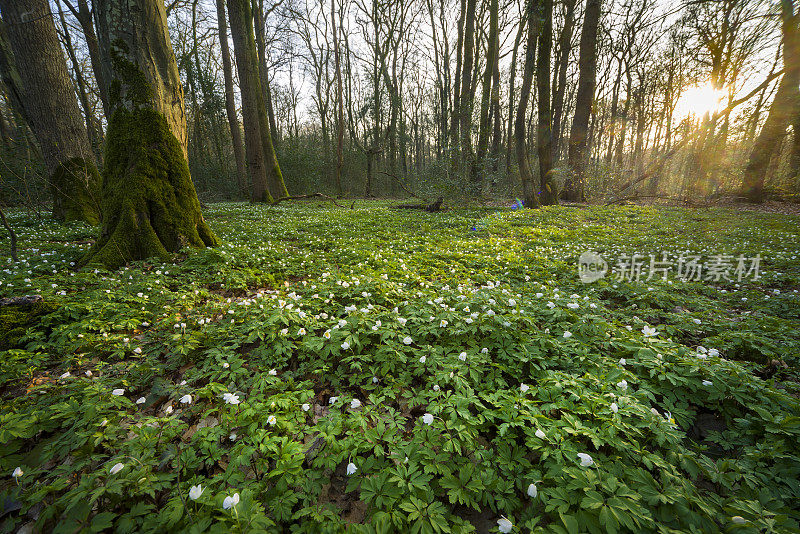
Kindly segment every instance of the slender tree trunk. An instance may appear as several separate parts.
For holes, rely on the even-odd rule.
[[[472,145],[472,106],[474,98],[474,93],[472,82],[475,41],[475,21],[477,0],[466,0],[466,14],[464,34],[464,42],[463,61],[461,79],[461,101],[459,105],[459,120],[460,134],[461,162],[465,177],[471,177],[474,170],[474,155]]]
[[[523,201],[525,206],[529,208],[540,207],[540,203],[531,167],[528,158],[528,150],[526,140],[527,122],[526,117],[528,105],[531,97],[536,60],[536,44],[538,39],[539,25],[538,0],[527,0],[527,36],[525,58],[522,85],[520,89],[520,98],[516,114],[514,131],[516,156],[523,188]]]
[[[341,196],[343,192],[342,187],[341,179],[343,163],[344,119],[343,102],[342,77],[340,63],[339,37],[336,24],[336,0],[331,0],[331,17],[334,48],[334,63],[336,87],[336,133],[337,139],[336,160],[335,183],[337,190],[337,194]]]
[[[556,64],[556,73],[554,77],[553,114],[553,136],[554,162],[560,159],[562,131],[562,119],[564,115],[564,101],[566,90],[567,69],[569,64],[569,56],[572,49],[571,44],[575,17],[574,13],[576,0],[565,0],[564,25],[559,37],[559,52]]]
[[[459,19],[457,29],[456,65],[455,74],[454,93],[451,116],[450,139],[450,151],[453,152],[457,149],[459,142],[459,131],[461,108],[461,76],[463,60],[464,40],[464,30],[466,18],[467,0],[460,0],[460,4]],[[457,164],[454,153],[449,154],[454,158],[452,163]]]
[[[45,0],[0,0],[0,7],[13,55],[8,61],[6,77],[17,86],[12,91],[21,91],[17,96],[25,118],[38,141],[48,173],[53,199],[53,216],[58,220],[79,220],[97,224],[100,219],[99,199],[96,194],[100,181],[86,128],[81,115],[58,38],[49,3]],[[17,71],[15,64],[23,67]]]
[[[92,11],[89,6],[87,0],[77,0],[77,7],[68,0],[63,0],[77,20],[80,25],[83,32],[90,58],[91,65],[95,80],[98,87],[104,115],[107,119],[110,116],[108,104],[108,87],[103,76],[98,42],[94,26]]]
[[[228,41],[227,24],[225,9],[225,0],[216,0],[217,14],[222,60],[225,96],[226,113],[232,139],[232,145],[236,167],[236,181],[241,195],[246,195],[248,186],[247,171],[245,164],[244,150],[239,122],[235,104],[231,58]]]
[[[553,167],[552,135],[551,124],[552,120],[550,90],[550,61],[552,49],[552,15],[553,5],[552,0],[541,0],[542,10],[542,19],[539,37],[539,44],[536,73],[537,81],[538,101],[537,147],[539,162],[541,197],[540,202],[544,205],[558,204],[558,196],[552,171]]]
[[[244,127],[244,137],[248,169],[252,186],[251,198],[257,202],[273,202],[273,197],[267,184],[268,166],[272,164],[275,157],[274,152],[270,155],[266,153],[264,139],[269,139],[267,116],[259,78],[258,62],[249,0],[228,0],[228,11],[240,86]]]
[[[568,154],[570,170],[565,186],[563,197],[567,200],[585,202],[585,178],[586,168],[589,162],[590,147],[587,132],[596,89],[597,53],[597,34],[601,10],[601,0],[588,0],[585,12],[584,21],[580,44],[578,92],[576,98],[576,103],[570,135],[569,150]]]
[[[479,120],[479,134],[477,150],[477,172],[473,171],[473,177],[476,184],[480,184],[482,172],[487,168],[486,161],[490,132],[490,105],[492,101],[492,82],[499,55],[499,33],[498,28],[499,6],[499,0],[490,0],[490,19],[486,63],[482,82],[482,95]]]
[[[104,220],[101,236],[83,262],[101,263],[113,268],[130,261],[155,256],[165,258],[185,246],[201,247],[216,245],[218,241],[204,220],[187,165],[187,131],[183,89],[167,29],[165,8],[161,0],[95,0],[94,5],[104,78],[109,84],[109,102],[111,114],[107,134],[102,190]]]
[[[514,128],[515,124],[514,119],[514,97],[516,70],[518,51],[524,32],[526,25],[527,9],[521,18],[515,38],[510,67],[508,97],[508,121],[507,136],[506,159],[506,165],[507,173],[511,166],[511,160],[512,146],[514,143]]]

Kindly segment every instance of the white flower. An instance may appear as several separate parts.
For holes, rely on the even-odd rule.
[[[298,331],[298,335],[303,336],[301,335],[306,335],[306,331],[305,328],[300,328]]]
[[[70,372],[68,371],[59,376],[61,379],[65,379],[71,376]]]
[[[500,532],[505,534],[511,532],[513,525],[506,517],[502,517],[497,521],[499,533]]]
[[[373,384],[377,384],[379,381],[378,377],[374,376],[372,378],[372,382]]]
[[[267,418],[267,423],[272,426],[273,426],[277,423],[277,419],[275,415],[269,415]]]
[[[136,404],[138,405],[143,404],[146,402],[146,397],[142,396],[136,400]]]
[[[720,354],[719,353],[718,349],[713,348],[708,350],[708,356],[712,357],[716,357]]]
[[[545,439],[546,435],[541,429],[537,429],[535,433],[535,436],[540,439]]]
[[[165,413],[168,415],[172,414],[174,410],[173,409],[172,405],[168,405],[165,410]]]
[[[348,350],[350,348],[350,344],[346,341],[341,344],[341,348],[344,350]]]
[[[351,400],[350,407],[354,410],[360,408],[362,405],[361,401],[359,399],[355,398]]]
[[[137,354],[141,354],[142,353],[142,349],[139,347],[137,347],[132,351]]]
[[[572,337],[572,333],[568,331],[565,331],[563,334],[563,338],[566,339]]]
[[[356,473],[358,469],[356,465],[351,462],[347,464],[346,473],[348,475],[352,475]]]
[[[223,508],[226,510],[236,506],[239,503],[240,499],[238,492],[230,496],[225,497],[223,504]]]
[[[731,519],[733,523],[739,524],[743,524],[747,522],[746,521],[742,516],[733,516]]]
[[[615,402],[611,404],[610,408],[613,413],[617,413],[618,411],[618,406]]]
[[[406,336],[402,341],[404,344],[409,345],[413,342],[412,338],[410,336]]]
[[[577,303],[571,302],[567,304],[567,307],[571,309],[575,309],[579,308],[579,304]]]
[[[235,441],[237,438],[237,434],[235,433],[231,433],[229,436],[230,441]]]
[[[644,326],[642,329],[642,333],[643,333],[645,337],[651,337],[657,335],[657,330],[653,327]]]
[[[14,470],[12,474],[12,477],[16,480],[18,480],[24,473],[22,469],[18,465]]]
[[[590,455],[585,453],[578,453],[577,455],[578,457],[581,461],[581,466],[586,467],[590,466],[594,464],[594,461]]]
[[[537,497],[538,493],[538,490],[536,484],[532,483],[528,486],[527,493],[529,497],[533,498]]]
[[[433,390],[436,391],[440,391],[440,386],[437,384],[436,383],[433,387]]]
[[[616,386],[624,391],[626,391],[628,387],[628,385],[627,381],[623,379],[624,380],[622,380],[616,384]]]
[[[192,403],[192,399],[191,395],[187,394],[183,396],[182,396],[179,401],[182,404],[190,404]]]
[[[458,357],[460,361],[466,361],[467,355],[467,353],[465,352],[461,352]]]
[[[112,390],[112,395],[116,396],[120,396],[124,395],[125,391],[125,390],[121,388],[117,388],[117,389]]]
[[[90,370],[86,370],[84,374],[88,377],[89,377],[93,376],[93,372]]]
[[[309,411],[310,407],[311,406],[307,403],[303,403],[305,404],[302,404],[301,409],[306,412]]]
[[[427,425],[431,425],[432,424],[434,420],[434,416],[433,415],[429,413],[425,413],[422,417],[423,423]]]
[[[550,300],[547,304],[547,306],[551,309],[555,307],[555,304],[551,301]]]
[[[419,358],[419,362],[423,364],[426,362],[426,356],[424,355]]]
[[[338,396],[333,396],[329,398],[329,404],[333,405],[334,404],[338,401]]]
[[[236,405],[240,403],[239,396],[232,393],[224,393],[221,397],[225,400],[226,404],[231,404]]]
[[[702,383],[703,386],[709,386],[713,385],[713,382],[708,380],[703,380]]]
[[[509,299],[508,304],[511,306],[516,306],[517,303],[516,302],[514,299]]]
[[[271,376],[275,376],[277,375],[277,371],[275,369],[271,369],[268,374]]]
[[[222,367],[227,369],[228,367],[229,369],[230,365],[228,362],[223,362],[222,365]]]
[[[448,323],[449,322],[445,320],[441,320],[440,323],[440,327],[445,328],[443,327],[447,327]]]
[[[700,325],[702,321],[699,319],[698,318],[694,318],[693,321],[694,323]]]
[[[397,320],[400,324],[404,326],[406,323],[407,321],[408,320],[402,317],[398,317]]]
[[[625,364],[627,363],[625,358],[620,358],[619,363],[619,365],[623,366],[627,365]]]
[[[193,500],[197,500],[202,494],[204,490],[201,485],[194,485],[190,487],[189,496],[192,501]]]
[[[520,389],[522,393],[526,393],[530,388],[529,386],[523,383],[520,385]]]
[[[487,354],[489,351],[489,349],[485,347],[481,349],[480,353],[485,354]]]
[[[115,474],[122,470],[124,468],[124,464],[122,463],[116,463],[110,470],[110,474]]]

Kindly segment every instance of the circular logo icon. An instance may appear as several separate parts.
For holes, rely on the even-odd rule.
[[[586,251],[579,256],[578,263],[578,273],[580,278],[583,283],[590,283],[598,280],[604,277],[608,269],[608,265],[602,256],[594,252]]]

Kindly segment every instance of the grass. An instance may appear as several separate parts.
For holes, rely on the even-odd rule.
[[[18,326],[0,357],[0,469],[8,475],[0,483],[0,531],[13,531],[26,524],[52,532],[259,532],[485,532],[512,523],[514,532],[797,532],[800,519],[800,304],[798,217],[720,210],[555,207],[533,211],[459,209],[437,214],[394,212],[381,202],[359,202],[354,211],[313,203],[272,207],[236,204],[213,204],[205,217],[223,243],[219,248],[182,253],[172,264],[149,260],[112,272],[92,268],[72,270],[97,230],[81,224],[61,226],[18,212],[8,216],[20,239],[20,263],[8,263],[0,274],[0,297],[40,294],[53,311]],[[579,281],[576,257],[589,249],[602,255],[614,271],[624,255],[676,259],[697,254],[707,266],[716,255],[730,255],[732,281],[662,279],[618,280],[613,272],[592,284]],[[733,274],[739,256],[761,258],[759,280],[747,272],[738,282]]]

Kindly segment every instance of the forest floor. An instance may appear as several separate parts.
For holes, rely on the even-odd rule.
[[[72,268],[89,247],[98,229],[78,224],[63,226],[17,211],[8,215],[19,236],[20,260],[0,270],[0,298],[39,294],[44,301],[29,308],[0,306],[0,395],[0,531],[115,532],[473,532],[800,532],[800,217],[720,209],[624,207],[554,207],[537,210],[457,209],[432,214],[387,209],[388,201],[359,202],[353,210],[316,202],[267,206],[227,203],[211,205],[204,215],[224,244],[216,249],[182,252],[174,263],[143,261],[114,272]],[[607,275],[585,284],[579,276],[578,257],[587,251]],[[8,236],[0,230],[0,254],[8,254]]]

